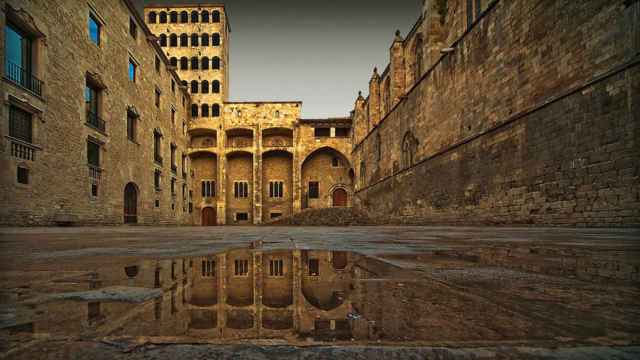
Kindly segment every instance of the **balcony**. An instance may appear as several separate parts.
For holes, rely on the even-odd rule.
[[[89,177],[94,180],[99,180],[101,179],[101,175],[103,170],[99,167],[91,164],[88,165],[89,171]]]
[[[87,114],[87,118],[86,123],[91,127],[92,127],[101,132],[104,133],[106,132],[106,124],[104,120],[102,119],[96,114],[94,112],[88,111]]]
[[[35,161],[35,153],[38,147],[20,140],[11,138],[11,155],[18,158],[26,160]]]
[[[6,64],[6,78],[19,86],[28,90],[38,96],[42,96],[42,92],[43,82],[35,77],[30,72],[15,64],[11,62],[7,61]]]

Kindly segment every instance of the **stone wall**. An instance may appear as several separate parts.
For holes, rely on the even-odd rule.
[[[72,0],[3,1],[0,16],[0,46],[5,47],[5,25],[8,19],[28,29],[34,40],[34,73],[43,83],[41,97],[6,79],[2,83],[0,170],[0,225],[46,225],[58,222],[81,224],[122,224],[124,220],[124,188],[130,182],[136,188],[138,224],[184,224],[190,221],[180,190],[185,185],[190,186],[188,179],[171,170],[171,143],[176,146],[176,167],[181,170],[181,155],[187,151],[187,137],[181,122],[188,119],[189,94],[170,84],[180,79],[168,66],[168,61],[154,43],[151,34],[129,1],[94,0],[90,5]],[[15,140],[9,138],[9,104],[33,113],[34,134],[32,144],[24,145],[34,149],[34,159],[23,159],[11,152]],[[99,116],[106,122],[104,131],[88,125],[85,103],[85,85],[89,77],[101,87]],[[89,169],[87,156],[87,139],[100,143],[100,173]],[[89,39],[88,21],[90,12],[101,25],[101,44],[97,45]],[[137,113],[137,134],[133,141],[127,137],[127,110]],[[154,130],[162,134],[162,165],[154,162]],[[29,184],[18,184],[16,174],[18,166],[29,169]],[[136,82],[128,80],[128,65],[131,58],[137,63]],[[159,192],[154,185],[154,170],[161,170],[163,181]],[[136,38],[130,35],[130,20],[137,26]],[[176,196],[170,192],[171,179],[176,181]],[[160,107],[155,105],[156,89],[160,92]],[[2,47],[0,61],[5,64],[5,51]],[[175,122],[171,120],[171,108],[176,111]],[[97,185],[97,195],[92,195],[92,185]]]
[[[426,69],[419,83],[409,91],[365,138],[354,145],[353,158],[357,180],[356,205],[379,222],[416,223],[573,225],[578,226],[631,226],[640,224],[640,147],[637,140],[640,129],[639,112],[638,19],[632,15],[638,5],[600,0],[585,2],[496,1],[482,5],[484,12],[469,25],[464,12],[466,1],[448,0],[447,17],[441,20],[446,32],[436,35],[425,33],[425,49],[442,38],[452,50]],[[362,113],[372,101],[358,98],[355,112],[356,134],[373,121]],[[432,28],[427,6],[423,29]]]

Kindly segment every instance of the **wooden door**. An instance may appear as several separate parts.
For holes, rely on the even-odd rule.
[[[336,207],[343,207],[347,206],[347,192],[343,189],[336,189],[333,193],[333,206]]]
[[[211,207],[207,207],[202,210],[202,226],[215,226],[217,221],[216,209]]]
[[[124,192],[124,222],[127,224],[137,223],[137,190],[135,184],[130,183],[126,185]]]

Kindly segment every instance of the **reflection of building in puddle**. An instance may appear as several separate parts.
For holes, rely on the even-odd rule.
[[[97,335],[168,336],[190,336],[206,338],[267,338],[297,336],[331,339],[351,336],[349,317],[353,314],[352,293],[356,288],[355,279],[368,271],[360,265],[371,261],[361,255],[337,251],[236,249],[206,256],[175,260],[146,260],[133,264],[114,265],[86,275],[84,284],[73,289],[74,295],[67,299],[41,302],[29,314],[32,332]],[[68,281],[79,281],[75,278]]]

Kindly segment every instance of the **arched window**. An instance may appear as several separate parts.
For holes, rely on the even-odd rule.
[[[159,21],[161,23],[167,23],[167,13],[163,11],[164,12],[160,12]]]
[[[219,23],[220,21],[220,12],[216,10],[212,12],[212,22],[215,23]]]
[[[201,116],[204,117],[209,117],[209,105],[207,104],[203,104],[201,107]]]
[[[220,46],[220,34],[218,33],[214,33],[212,36],[212,46]]]
[[[202,19],[202,23],[209,23],[209,12],[207,10],[203,10],[201,14]]]
[[[191,60],[191,69],[194,70],[200,69],[199,68],[199,59],[196,57],[192,57]]]
[[[194,11],[191,12],[191,22],[194,23],[198,23],[199,21],[199,16],[198,12],[194,10]]]
[[[212,93],[220,93],[220,82],[218,80],[214,80],[211,85],[212,89]]]
[[[209,68],[209,58],[207,57],[203,57],[201,61],[201,69],[204,70],[208,70]]]
[[[180,14],[180,23],[188,23],[189,17],[188,13],[186,11],[182,11]]]
[[[213,117],[219,117],[220,115],[220,105],[218,104],[213,104],[211,108],[212,116]]]
[[[172,11],[169,16],[170,18],[170,23],[177,23],[178,21],[178,13],[176,11]]]
[[[189,62],[188,58],[184,57],[183,56],[180,60],[180,69],[183,70],[188,70],[188,62]]]
[[[153,24],[157,23],[157,16],[156,12],[153,11],[148,14],[148,19],[149,23]]]
[[[177,67],[178,61],[179,60],[175,57],[171,57],[170,60],[170,65],[176,67]]]
[[[167,36],[165,34],[161,34],[159,38],[159,42],[161,47],[166,47],[167,45]]]
[[[191,93],[196,94],[197,94],[199,89],[198,82],[195,80],[194,79],[191,83]]]
[[[221,69],[220,68],[220,58],[216,56],[217,57],[212,58],[212,69],[217,70]]]
[[[203,80],[201,84],[201,93],[204,94],[208,94],[209,92],[209,82],[207,80]]]
[[[414,55],[415,59],[414,70],[414,81],[417,81],[416,82],[420,79],[422,75],[423,53],[423,42],[421,37],[418,37],[418,38],[415,43]]]
[[[197,104],[192,104],[191,109],[191,115],[193,118],[197,118],[198,116],[198,111],[199,109]]]
[[[188,45],[189,38],[188,35],[183,33],[183,34],[180,35],[180,46],[183,47],[187,47]]]
[[[172,47],[177,47],[178,43],[178,38],[176,34],[171,34],[169,37],[169,46]]]
[[[201,46],[209,46],[209,35],[205,33],[201,35]]]
[[[402,147],[402,167],[407,168],[413,166],[415,158],[414,158],[418,143],[411,132],[407,132],[403,138]]]
[[[199,40],[198,34],[191,34],[191,46],[199,46],[199,43],[198,38]]]

